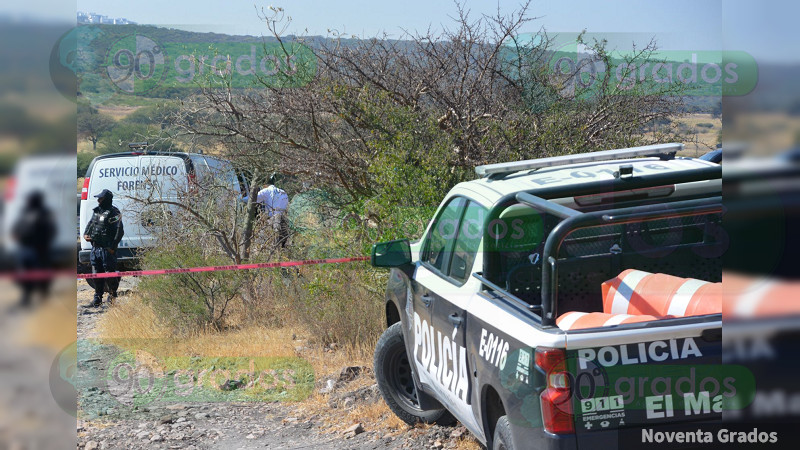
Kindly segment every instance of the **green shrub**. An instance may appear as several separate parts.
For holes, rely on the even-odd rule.
[[[166,128],[169,123],[168,118],[170,114],[175,112],[176,108],[175,106],[169,103],[159,103],[154,105],[141,107],[124,118],[121,122],[128,124],[150,125],[157,126],[162,129]]]
[[[245,281],[246,273],[235,271],[223,271],[160,275],[143,278],[139,285],[139,289],[145,301],[172,326],[176,334],[186,334],[202,329],[224,329],[230,309]],[[214,250],[205,249],[203,243],[193,239],[187,239],[171,244],[164,243],[156,246],[144,253],[142,260],[143,267],[148,269],[163,268],[198,267],[230,264],[225,256]]]
[[[77,177],[80,178],[85,176],[89,166],[91,162],[97,155],[92,152],[77,152]]]
[[[103,154],[129,151],[128,143],[132,142],[149,141],[151,145],[148,150],[157,151],[167,151],[169,150],[178,151],[169,140],[160,140],[156,141],[152,138],[160,133],[156,127],[139,123],[134,123],[120,122],[101,138],[98,142],[98,151]]]
[[[366,263],[357,262],[334,265],[326,265],[311,267],[304,270],[303,275],[295,280],[295,290],[286,299],[295,318],[311,332],[318,342],[325,344],[335,343],[356,348],[363,346],[372,346],[382,332],[384,323],[383,292],[386,274],[374,272]]]

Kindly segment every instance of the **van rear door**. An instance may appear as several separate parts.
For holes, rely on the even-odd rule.
[[[81,210],[81,230],[83,230],[90,219],[96,202],[93,196],[105,189],[109,189],[114,195],[114,204],[122,213],[125,234],[120,244],[120,248],[136,248],[151,245],[154,238],[152,234],[153,228],[158,225],[156,217],[162,216],[170,210],[169,206],[146,203],[162,201],[177,201],[188,185],[186,160],[179,156],[155,155],[125,155],[106,158],[99,158],[95,160],[90,171],[89,196]],[[81,249],[90,249],[91,245],[81,238]]]
[[[94,197],[104,189],[111,191],[114,195],[114,204],[122,213],[125,235],[119,247],[129,247],[128,242],[136,233],[134,222],[134,216],[128,207],[129,200],[125,196],[128,184],[137,180],[139,176],[139,163],[138,156],[116,156],[107,158],[99,157],[93,161],[87,174],[88,180],[87,192],[84,200],[81,201],[80,225],[80,241],[82,250],[91,250],[91,244],[83,239],[83,232],[91,218],[97,203]]]
[[[181,198],[187,192],[188,184],[187,159],[177,156],[151,155],[144,155],[139,157],[139,164],[141,171],[139,182],[133,186],[132,192],[128,194],[131,201],[131,208],[138,217],[136,225],[137,229],[136,239],[131,241],[131,246],[142,247],[152,246],[155,239],[153,232],[161,223],[174,213],[176,206],[161,204],[152,202],[167,201],[181,203]]]
[[[37,191],[43,194],[46,208],[50,210],[56,223],[56,234],[52,242],[51,257],[59,263],[71,263],[74,258],[75,240],[74,232],[75,223],[71,208],[74,201],[73,193],[75,159],[74,155],[47,155],[21,158],[15,167],[13,175],[7,185],[6,202],[2,219],[2,242],[6,245],[5,250],[11,253],[16,252],[18,243],[11,236],[15,224],[22,214],[29,196]]]

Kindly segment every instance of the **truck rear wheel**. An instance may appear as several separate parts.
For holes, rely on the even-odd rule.
[[[494,432],[492,450],[514,450],[510,426],[507,416],[504,415],[498,419]]]
[[[454,418],[445,408],[424,410],[420,408],[416,389],[412,376],[411,362],[407,355],[403,338],[401,321],[391,326],[383,333],[376,346],[374,361],[374,369],[378,387],[385,401],[391,410],[402,420],[411,425],[421,422],[445,425],[454,423]]]

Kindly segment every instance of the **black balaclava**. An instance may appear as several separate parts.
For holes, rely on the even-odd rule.
[[[110,192],[103,197],[99,199],[99,206],[102,208],[107,210],[111,208],[113,199],[113,196]]]
[[[38,210],[44,208],[44,197],[41,191],[33,191],[27,198],[27,208],[33,210]]]

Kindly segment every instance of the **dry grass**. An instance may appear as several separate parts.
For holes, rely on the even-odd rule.
[[[330,412],[327,396],[316,393],[305,402],[297,406],[297,411],[304,416],[320,416],[329,433],[341,433],[353,424],[360,423],[368,430],[380,430],[383,437],[396,437],[400,439],[409,437],[407,433],[425,433],[432,425],[418,424],[414,426],[410,426],[398,418],[383,401],[369,404],[357,404],[354,408],[347,410],[337,410],[336,414],[324,414]],[[456,449],[467,450],[477,450],[483,448],[480,444],[470,433],[466,433],[456,441]],[[371,384],[373,379],[362,377],[351,384],[347,389],[353,389]]]
[[[296,411],[305,417],[318,416],[328,432],[341,432],[356,423],[360,423],[367,429],[382,429],[386,435],[407,431],[410,427],[391,412],[386,404],[382,401],[370,404],[357,404],[353,409],[337,409],[335,414],[330,414],[331,409],[328,403],[328,396],[315,392],[311,397],[301,404],[296,406]],[[375,381],[370,377],[360,377],[348,385],[349,390],[371,385]]]
[[[722,128],[721,118],[715,118],[710,114],[691,114],[679,119],[675,120],[676,123],[686,125],[691,139],[697,142],[685,142],[685,149],[679,156],[698,157],[706,153],[716,147],[719,132]],[[707,123],[714,124],[712,128],[698,126],[702,123]]]
[[[470,434],[468,434],[458,440],[456,444],[457,444],[455,448],[459,450],[479,450],[485,448]]]
[[[99,339],[128,348],[133,347],[147,351],[157,356],[175,355],[213,357],[269,357],[274,356],[301,357],[311,364],[318,379],[327,376],[337,374],[343,367],[355,365],[371,366],[372,348],[367,346],[344,348],[333,351],[322,346],[310,343],[308,331],[301,326],[291,325],[275,328],[252,325],[220,332],[201,332],[178,338],[171,335],[171,330],[138,295],[120,298],[99,320],[96,327]]]
[[[97,329],[99,339],[126,347],[134,346],[158,356],[184,355],[189,356],[218,357],[226,356],[237,357],[296,356],[292,340],[292,329],[270,329],[254,326],[222,333],[214,332],[202,332],[182,337],[173,337],[170,328],[139,296],[133,295],[119,300],[98,322]]]
[[[122,297],[101,317],[96,326],[97,334],[103,339],[162,339],[170,337],[169,329],[164,325],[151,308],[144,304],[138,296]]]
[[[221,331],[200,331],[177,337],[173,334],[174,328],[150,308],[143,298],[148,292],[141,286],[137,293],[122,298],[100,318],[96,328],[101,339],[130,350],[142,350],[158,358],[171,356],[230,357],[269,357],[280,356],[301,358],[309,363],[317,381],[337,377],[344,366],[363,366],[371,368],[375,341],[383,320],[382,306],[374,293],[367,288],[370,280],[359,267],[345,266],[332,270],[327,267],[301,267],[290,277],[276,273],[261,280],[255,288],[259,298],[247,306],[238,298],[231,305],[224,323],[228,327]],[[314,417],[328,432],[339,433],[354,423],[361,423],[368,430],[376,431],[381,435],[396,435],[401,439],[415,436],[404,433],[425,433],[425,426],[411,428],[395,416],[382,400],[371,404],[359,401],[350,409],[332,409],[328,404],[330,397],[314,389],[309,397],[292,405],[298,419]],[[374,384],[374,377],[366,374],[349,383],[344,390],[351,392]],[[469,434],[458,441],[458,448],[473,449],[480,447]],[[358,335],[357,339],[343,340],[330,337]],[[321,330],[339,330],[339,334],[322,333]]]
[[[0,154],[19,154],[23,152],[24,146],[22,140],[17,137],[13,136],[0,136]]]
[[[107,115],[118,122],[124,119],[132,113],[141,108],[141,106],[102,105],[101,105],[97,107],[98,112]],[[77,142],[77,153],[93,152],[94,150],[92,142],[87,139],[78,137]]]
[[[754,156],[771,156],[788,149],[800,143],[800,117],[779,112],[773,113],[761,112],[737,113],[736,120],[732,126],[725,129],[725,141],[749,143],[748,154]]]
[[[119,121],[125,118],[132,113],[139,109],[142,106],[133,106],[111,105],[104,105],[100,106],[97,106],[98,112],[109,116],[115,120]]]
[[[7,92],[0,98],[0,102],[21,107],[25,111],[36,119],[52,123],[62,119],[70,114],[74,114],[75,108],[75,103],[62,96],[55,93],[54,90],[44,90],[39,92],[35,89],[23,93],[17,92]]]
[[[76,298],[69,287],[73,282],[68,278],[55,280],[53,292],[45,303],[35,308],[32,313],[24,318],[20,332],[17,336],[21,345],[45,348],[51,351],[58,352],[76,340]]]
[[[88,139],[83,138],[78,138],[77,145],[77,151],[78,153],[85,152],[94,152],[93,145]]]
[[[99,320],[96,328],[99,339],[132,350],[142,350],[157,357],[180,355],[215,357],[226,356],[239,357],[296,356],[307,360],[313,368],[317,380],[337,376],[344,366],[372,366],[372,347],[366,345],[332,350],[320,344],[310,343],[308,331],[299,326],[272,328],[253,326],[221,332],[207,332],[176,339],[170,335],[170,328],[162,322],[148,305],[137,295],[120,298]],[[293,404],[298,418],[317,417],[329,433],[339,433],[355,423],[361,423],[367,430],[380,430],[383,436],[396,436],[399,440],[408,432],[424,432],[429,426],[425,425],[409,426],[396,417],[382,401],[369,404],[357,404],[353,409],[336,409],[332,415],[328,402],[329,396],[314,391],[305,401]],[[481,448],[478,442],[468,433],[457,441],[456,449],[475,450]],[[361,376],[347,385],[350,391],[374,384],[374,379],[370,376]]]

